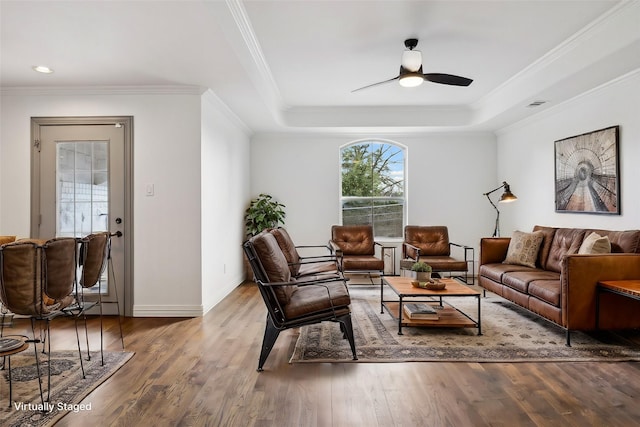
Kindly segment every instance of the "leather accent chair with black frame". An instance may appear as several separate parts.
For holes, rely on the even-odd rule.
[[[381,253],[383,249],[383,245],[375,241],[373,229],[372,225],[333,225],[331,229],[331,238],[329,245],[338,258],[338,263],[343,274],[366,274],[373,285],[372,274],[378,274],[381,281],[384,273],[384,261]],[[379,248],[380,256],[376,254],[376,248]]]
[[[328,245],[316,245],[296,246],[285,228],[279,227],[268,230],[276,239],[289,265],[292,277],[297,279],[316,278],[325,278],[329,275],[338,276],[335,278],[341,278],[342,276],[338,266],[337,257],[332,253]],[[309,251],[311,250],[315,253],[322,253],[318,255],[310,255],[304,256],[299,253],[298,249]]]
[[[43,343],[43,353],[46,342],[48,358],[48,366],[50,366],[51,346],[50,324],[53,319],[64,314],[63,309],[72,304],[74,300],[73,294],[76,281],[77,253],[77,242],[75,238],[62,237],[43,241],[20,240],[0,247],[0,299],[5,308],[15,314],[30,317],[33,338],[30,342]],[[36,338],[36,321],[46,322],[46,326],[41,333],[41,338]],[[85,375],[82,361],[81,352],[76,322],[76,335],[83,379]],[[36,352],[36,363],[41,396],[42,398],[42,385],[40,377],[40,362]],[[49,370],[48,377],[47,402],[50,398],[51,370]]]
[[[406,225],[404,231],[404,241],[402,247],[402,259],[400,263],[401,270],[411,270],[412,265],[417,262],[424,262],[432,267],[432,274],[448,273],[467,284],[473,284],[474,258],[474,248],[465,245],[449,242],[448,226],[424,226]],[[464,252],[464,260],[451,256],[453,247],[461,248]],[[471,283],[469,283],[469,264],[471,264]]]
[[[254,274],[257,285],[267,309],[266,326],[257,370],[262,371],[265,362],[275,343],[280,331],[326,321],[338,322],[344,337],[348,340],[353,356],[353,360],[357,360],[350,308],[350,296],[344,280],[331,277],[325,279],[300,282],[292,278],[288,263],[275,238],[269,231],[266,230],[244,242],[243,248]]]
[[[100,322],[100,343],[101,365],[104,365],[104,341],[103,304],[116,304],[118,315],[119,327],[122,349],[124,350],[124,339],[117,292],[117,288],[114,284],[115,301],[104,301],[100,288],[97,292],[97,297],[88,300],[85,295],[85,290],[101,284],[103,275],[108,266],[111,266],[111,274],[113,274],[113,267],[110,254],[111,246],[111,234],[105,231],[92,233],[80,239],[80,252],[79,256],[80,276],[79,285],[76,291],[76,304],[67,308],[66,313],[77,318],[83,317],[85,325],[85,335],[87,347],[87,356],[90,361],[89,341],[86,315],[88,311],[97,306],[99,310]]]

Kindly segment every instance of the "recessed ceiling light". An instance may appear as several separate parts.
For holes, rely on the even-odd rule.
[[[54,70],[46,66],[41,66],[41,65],[39,66],[34,66],[32,67],[34,71],[41,73],[48,74],[50,74],[54,72]]]

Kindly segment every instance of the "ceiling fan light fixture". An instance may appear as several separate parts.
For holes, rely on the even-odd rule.
[[[404,87],[416,87],[422,84],[424,80],[422,74],[416,73],[408,73],[403,75],[399,79],[399,84]]]

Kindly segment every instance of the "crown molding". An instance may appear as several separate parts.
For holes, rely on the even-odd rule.
[[[0,94],[8,96],[66,96],[109,95],[200,95],[204,93],[206,89],[199,86],[170,85],[164,86],[144,86],[76,86],[70,87],[66,86],[34,87],[4,87],[0,88]]]
[[[257,70],[258,81],[256,85],[259,89],[262,88],[263,96],[270,101],[269,104],[273,105],[277,113],[288,108],[285,103],[268,64],[265,57],[246,10],[241,0],[226,0],[226,3],[238,30],[249,52],[253,64]],[[251,72],[250,75],[255,75]]]
[[[547,117],[555,115],[564,110],[570,107],[582,99],[591,96],[609,88],[633,79],[640,78],[640,68],[639,68],[615,79],[609,81],[590,90],[583,92],[576,96],[561,103],[550,106],[546,109],[523,119],[498,129],[494,132],[498,137],[516,130],[520,129]]]
[[[234,125],[247,136],[250,137],[253,135],[253,131],[218,97],[211,89],[207,89],[202,95],[202,99],[214,108],[220,112]]]
[[[640,15],[640,1],[634,0],[625,0],[612,8],[531,64],[516,74],[485,96],[471,104],[471,108],[476,111],[488,110],[493,106],[507,103],[515,96],[516,100],[521,100],[523,96],[518,96],[532,87],[539,89],[539,86],[530,84],[545,75],[548,79],[548,73],[564,59],[569,58],[577,51],[587,46],[589,51],[603,55],[607,54],[593,47],[593,40],[601,37],[603,33],[620,37],[627,31],[637,33],[637,23],[633,20]],[[628,43],[626,37],[623,42]],[[503,107],[511,108],[509,106],[503,105]],[[571,65],[575,64],[570,60]]]

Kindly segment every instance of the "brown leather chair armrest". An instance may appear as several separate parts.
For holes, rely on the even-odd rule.
[[[403,242],[403,249],[402,253],[403,259],[409,258],[418,262],[420,257],[420,248],[417,247],[409,243],[405,242]],[[411,251],[406,250],[411,248]]]
[[[332,240],[329,240],[328,245],[331,252],[336,254],[336,256],[341,257],[343,256],[343,252],[341,248],[337,243]]]
[[[506,257],[506,256],[511,238],[507,237],[493,237],[489,238],[482,238],[480,242],[480,265],[492,263],[501,263]]]

